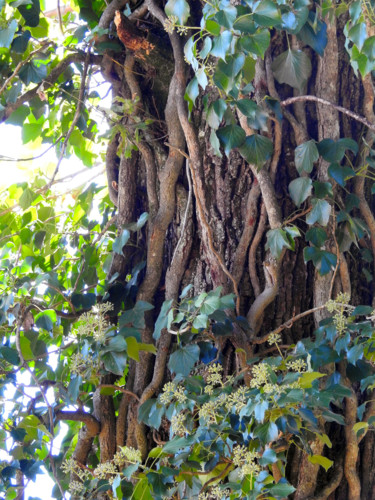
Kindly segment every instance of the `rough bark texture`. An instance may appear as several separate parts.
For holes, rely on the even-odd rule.
[[[355,251],[340,255],[341,266],[333,289],[333,272],[322,277],[303,261],[303,241],[297,240],[295,252],[285,251],[277,261],[264,250],[265,231],[279,228],[295,212],[287,191],[288,183],[295,177],[294,148],[308,139],[339,138],[341,130],[357,139],[358,128],[351,120],[331,107],[315,102],[298,101],[293,107],[285,105],[283,124],[269,122],[267,136],[274,141],[274,157],[261,170],[247,163],[235,152],[220,160],[212,151],[200,101],[189,119],[183,96],[189,72],[183,60],[182,39],[174,32],[167,41],[161,29],[165,14],[152,0],[146,2],[149,18],[157,24],[172,63],[171,70],[152,74],[157,86],[147,85],[147,73],[150,69],[150,55],[154,49],[138,30],[131,40],[131,21],[118,20],[120,38],[125,46],[121,61],[127,62],[124,72],[115,75],[114,93],[125,98],[137,95],[140,99],[137,113],[140,117],[145,111],[159,113],[161,108],[152,103],[158,99],[158,89],[167,87],[166,105],[162,112],[162,133],[152,126],[142,138],[137,152],[129,159],[117,156],[118,137],[108,145],[107,168],[112,200],[118,208],[118,230],[146,210],[151,217],[143,235],[147,263],[137,298],[156,304],[155,312],[147,317],[142,342],[152,342],[152,326],[163,299],[176,299],[183,286],[193,283],[192,295],[219,286],[237,295],[237,314],[247,317],[251,327],[251,335],[237,330],[225,347],[226,365],[233,366],[234,348],[240,347],[249,355],[263,352],[262,335],[309,309],[323,305],[330,297],[332,290],[355,291],[355,302],[367,302],[369,292],[360,290]],[[325,475],[296,448],[289,448],[290,464],[287,472],[296,489],[295,499],[365,500],[375,498],[375,482],[369,474],[375,459],[374,437],[369,433],[360,445],[351,427],[356,418],[357,398],[355,392],[345,403],[346,430],[341,432],[332,425],[324,430],[335,443],[333,449],[337,457],[345,447],[343,464],[339,459],[332,471]],[[343,22],[328,18],[328,44],[323,57],[315,57],[313,75],[306,91],[331,102],[359,112],[363,103],[366,120],[374,122],[372,81],[356,82],[346,60],[338,30],[342,30]],[[116,417],[111,397],[99,395],[95,396],[95,415],[101,426],[99,436],[102,461],[110,459],[118,445],[128,444],[139,448],[145,456],[153,439],[151,431],[138,422],[138,400],[122,393]],[[167,375],[166,365],[172,341],[170,333],[163,332],[157,346],[157,356],[142,353],[140,362],[130,364],[126,388],[136,394],[142,403],[158,392]],[[294,96],[290,87],[275,84],[270,66],[273,59],[284,50],[285,40],[279,38],[268,51],[264,62],[258,61],[255,97],[260,103],[265,94],[283,99]],[[306,315],[283,330],[283,344],[291,344],[313,334],[314,317]],[[365,180],[359,179],[354,187],[360,200],[360,210],[372,230],[370,244],[375,255],[375,222],[365,196]],[[117,274],[120,281],[130,272],[137,258],[130,249],[121,256],[114,256],[110,276]],[[75,457],[83,464],[87,458],[94,434],[86,429],[81,431]],[[327,229],[331,233],[326,247],[335,253],[335,216]],[[321,161],[317,167],[317,179],[327,181],[327,162]],[[103,26],[108,25],[109,7],[114,13],[125,2],[112,2],[103,16]],[[316,454],[323,454],[324,444],[315,441],[310,444]],[[106,67],[102,70],[109,80],[114,78],[114,69]],[[293,221],[305,232],[306,227],[301,218]],[[315,314],[315,323],[324,316],[320,309]],[[245,122],[239,116],[239,123],[251,134]],[[123,125],[132,124],[132,117],[127,117]]]

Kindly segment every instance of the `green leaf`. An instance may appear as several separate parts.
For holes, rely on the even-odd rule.
[[[183,25],[186,23],[190,15],[190,7],[186,0],[169,0],[165,6],[165,11],[168,17],[173,16],[177,16],[180,24]]]
[[[18,27],[18,22],[14,19],[12,19],[6,28],[1,28],[0,31],[0,48],[9,48],[11,45],[14,36],[16,32]]]
[[[367,38],[366,25],[363,21],[362,23],[358,23],[353,26],[349,31],[348,36],[349,39],[353,41],[353,42],[358,48],[360,52]]]
[[[128,345],[123,336],[119,335],[114,336],[116,337],[111,337],[108,342],[100,351],[101,354],[104,354],[108,352],[126,352],[127,350]]]
[[[126,367],[127,359],[127,355],[123,352],[109,352],[104,354],[101,358],[104,364],[105,369],[110,372],[116,375],[122,376]]]
[[[266,161],[271,157],[273,150],[273,144],[271,140],[266,137],[259,134],[254,134],[250,136],[247,136],[243,145],[239,148],[239,152],[248,163],[254,164],[259,167],[263,166]]]
[[[327,27],[326,23],[317,18],[317,13],[313,12],[310,12],[308,18],[308,22],[304,24],[298,34],[298,38],[302,40],[306,44],[313,48],[321,57],[323,57],[325,48],[327,44],[328,37],[327,36]]]
[[[263,424],[254,428],[254,436],[259,438],[262,444],[266,444],[271,442],[277,439],[278,437],[279,432],[278,428],[275,423],[271,422],[267,422]]]
[[[163,302],[162,308],[156,321],[154,330],[153,335],[153,339],[158,340],[159,339],[161,334],[161,330],[167,326],[168,318],[168,314],[173,302],[173,299],[170,299],[170,300]]]
[[[318,464],[323,467],[326,471],[334,464],[334,462],[326,457],[319,455],[314,455],[308,457],[309,462],[313,464]]]
[[[199,359],[200,349],[198,345],[194,344],[190,344],[180,348],[179,348],[171,355],[168,363],[168,367],[172,373],[180,374],[184,376],[188,376],[194,365]]]
[[[206,19],[205,27],[208,32],[213,35],[218,36],[220,35],[221,29],[220,25],[216,22],[210,19],[208,19],[207,21]]]
[[[285,498],[292,494],[295,490],[293,486],[288,483],[281,482],[283,479],[280,482],[272,486],[268,487],[267,487],[272,496],[280,499]]]
[[[5,360],[9,363],[16,366],[20,363],[20,359],[17,351],[7,346],[3,346],[1,347],[0,348],[0,354],[1,358]]]
[[[310,60],[304,52],[297,50],[288,49],[288,50],[279,55],[272,63],[272,70],[276,79],[280,83],[285,83],[297,89],[301,90],[307,80],[310,77],[312,68]]]
[[[288,187],[289,192],[293,201],[298,208],[311,194],[312,188],[312,180],[307,177],[302,177],[292,180]]]
[[[19,72],[19,76],[22,81],[25,85],[29,85],[31,82],[36,83],[40,82],[47,77],[47,66],[43,64],[38,64],[33,61],[27,63],[23,66]]]
[[[367,431],[368,427],[369,427],[369,423],[367,422],[357,422],[357,423],[353,425],[353,431],[358,435],[359,432],[362,431]]]
[[[306,142],[299,145],[295,150],[295,163],[297,170],[300,175],[304,171],[310,174],[313,168],[313,164],[317,161],[319,157],[319,153],[316,144],[314,140],[311,140]]]
[[[39,0],[31,0],[25,4],[18,6],[18,9],[22,16],[25,20],[25,25],[32,27],[37,27],[39,23],[40,9],[40,5]]]
[[[273,27],[277,25],[281,24],[281,15],[277,7],[277,4],[271,0],[261,0],[256,6],[253,16],[254,21],[258,24],[265,27]]]
[[[306,241],[310,241],[311,243],[317,247],[321,247],[327,239],[327,235],[326,231],[322,228],[318,227],[311,227],[306,233],[305,237]]]
[[[225,30],[219,36],[215,37],[213,42],[213,46],[211,50],[211,55],[219,58],[225,60],[233,38],[231,31]]]
[[[32,203],[37,196],[30,188],[26,188],[23,192],[19,200],[19,204],[23,210],[25,210],[30,207]]]
[[[304,259],[306,263],[312,260],[313,264],[319,270],[320,275],[324,275],[335,269],[337,262],[337,256],[330,252],[313,247],[305,247],[303,251]]]
[[[324,182],[314,181],[313,184],[314,189],[314,193],[316,197],[322,199],[326,197],[333,197],[332,183],[328,182]]]
[[[270,33],[268,29],[263,29],[253,34],[245,35],[241,36],[238,43],[240,48],[245,51],[257,57],[261,57],[263,58],[266,51],[269,46],[270,42]],[[235,26],[237,29],[237,24]]]
[[[348,352],[347,353],[347,358],[348,362],[354,365],[355,365],[357,361],[363,357],[364,349],[364,345],[362,344],[357,344],[350,348]]]
[[[318,199],[313,197],[312,202],[312,211],[306,216],[306,220],[307,224],[311,225],[317,222],[323,226],[326,226],[328,223],[331,211],[331,205],[325,200]]]
[[[266,249],[270,249],[272,255],[277,259],[279,258],[281,254],[284,247],[287,248],[292,249],[292,247],[285,230],[279,228],[277,229],[269,230],[266,235],[267,237],[267,241],[265,247]]]
[[[49,309],[41,312],[35,316],[35,322],[37,327],[43,329],[47,331],[51,331],[53,328],[53,326],[56,322],[57,318],[55,310],[51,309]]]
[[[312,387],[312,382],[315,380],[325,376],[326,375],[319,372],[306,372],[301,375],[301,376],[298,381],[300,387],[304,389],[307,389]]]
[[[189,83],[186,88],[184,98],[188,103],[189,114],[191,112],[193,108],[197,97],[198,97],[199,93],[199,88],[198,81],[196,77],[194,77]]]
[[[347,149],[351,150],[356,155],[358,151],[358,144],[352,139],[347,138],[343,138],[336,141],[329,139],[325,139],[319,142],[317,146],[320,154],[327,161],[331,163],[340,162],[343,158]]]
[[[227,108],[226,102],[222,99],[218,99],[210,104],[208,108],[207,115],[207,122],[210,127],[216,130],[219,127],[222,120],[225,112]]]
[[[219,139],[223,145],[225,153],[228,155],[231,150],[241,146],[245,140],[246,136],[245,132],[240,126],[236,125],[228,125],[219,129],[218,129],[216,133]]]
[[[343,167],[336,163],[334,163],[330,165],[328,169],[328,173],[340,186],[344,187],[347,180],[353,177],[355,177],[356,173],[355,172],[352,168],[347,166],[343,166]]]
[[[121,235],[117,237],[113,243],[112,248],[113,251],[118,254],[122,255],[122,250],[123,248],[127,243],[130,237],[130,231],[127,229],[123,229]]]
[[[170,454],[174,454],[181,449],[186,447],[194,443],[197,437],[193,436],[188,436],[190,437],[178,437],[174,438],[168,442],[163,446],[163,453]]]
[[[237,12],[236,8],[228,3],[227,5],[223,6],[221,6],[221,8],[216,14],[214,18],[218,23],[221,26],[230,30],[232,27],[235,20],[237,16]]]

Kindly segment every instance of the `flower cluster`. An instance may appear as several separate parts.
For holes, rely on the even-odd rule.
[[[175,434],[181,436],[185,435],[188,431],[185,426],[185,415],[182,413],[180,413],[171,417],[171,429],[174,435]]]
[[[326,305],[328,312],[333,313],[334,311],[333,319],[338,335],[342,335],[345,331],[349,322],[347,314],[347,310],[354,309],[349,304],[350,296],[346,293],[339,293],[335,300],[329,300]]]
[[[299,373],[305,372],[307,368],[307,366],[306,362],[302,359],[297,359],[299,360],[295,360],[287,362],[286,365],[289,369]]]
[[[268,338],[267,341],[269,345],[272,345],[277,344],[281,342],[281,335],[278,333],[271,333]]]
[[[216,500],[220,500],[228,496],[229,496],[230,492],[228,489],[222,490],[219,486],[215,486],[215,487],[209,489],[209,491],[199,493],[198,500],[210,500],[214,499]]]
[[[253,366],[252,369],[252,373],[253,377],[251,381],[250,382],[250,386],[253,388],[259,388],[261,387],[268,382],[269,376],[269,366],[264,363],[260,363],[258,364]]]
[[[99,365],[98,360],[94,359],[93,357],[89,355],[85,357],[79,352],[72,354],[69,361],[70,369],[71,373],[79,375],[85,375],[88,371],[95,372],[99,369]]]
[[[85,337],[92,336],[96,341],[100,343],[104,343],[106,331],[109,325],[107,320],[106,315],[109,311],[113,309],[113,304],[109,302],[105,302],[107,303],[102,303],[95,306],[92,311],[85,313],[81,316],[77,327],[75,331],[76,336],[81,337]]]
[[[178,386],[173,382],[167,382],[163,388],[163,392],[160,396],[160,402],[165,405],[169,404],[174,399],[181,404],[185,403],[187,398],[184,392],[184,388],[182,386]]]
[[[234,465],[240,468],[240,475],[242,479],[245,475],[249,475],[260,473],[261,469],[260,465],[256,463],[256,459],[260,457],[259,453],[250,451],[244,446],[237,446],[233,448],[233,456],[232,460]]]
[[[125,447],[120,447],[119,451],[115,453],[113,460],[116,465],[120,467],[126,462],[135,464],[138,463],[142,462],[142,458],[141,453],[140,451],[133,448],[132,447],[124,446]]]
[[[111,483],[112,480],[114,480],[114,477],[110,477],[118,474],[118,470],[115,464],[111,461],[109,461],[98,464],[94,472],[95,477],[99,479],[107,479]]]
[[[246,386],[241,386],[234,392],[230,394],[229,395],[225,404],[227,410],[230,411],[234,408],[235,412],[239,413],[242,408],[247,405],[246,404],[248,399],[247,392],[248,390]]]
[[[69,490],[72,495],[79,495],[83,492],[84,488],[83,483],[88,479],[92,477],[90,471],[80,466],[78,462],[71,457],[62,462],[61,469],[65,474],[74,474],[74,479],[71,480],[69,484]]]
[[[222,373],[223,369],[222,365],[221,365],[217,363],[209,365],[208,370],[207,369],[208,373],[206,380],[207,384],[216,385],[223,385],[222,377]]]
[[[172,34],[175,29],[179,20],[177,16],[173,15],[167,18],[164,23],[164,28],[167,33]]]

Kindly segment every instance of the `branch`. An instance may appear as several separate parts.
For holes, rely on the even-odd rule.
[[[58,411],[55,416],[56,421],[63,421],[68,420],[81,422],[85,424],[87,428],[91,435],[98,435],[100,431],[100,424],[98,420],[92,415],[87,413],[80,410],[75,411]]]
[[[86,54],[82,52],[78,52],[69,55],[59,63],[58,63],[56,67],[52,69],[48,77],[43,82],[43,86],[44,90],[52,86],[57,80],[61,74],[65,72],[68,67],[73,63],[85,62]],[[3,122],[15,111],[26,102],[28,102],[36,96],[41,84],[38,84],[18,98],[15,103],[10,103],[6,106],[3,118],[0,120]],[[102,56],[90,54],[89,64],[100,64],[102,60]]]
[[[329,101],[319,97],[311,95],[305,95],[301,96],[292,97],[280,102],[281,106],[285,107],[294,103],[304,101],[316,102],[323,105],[329,106],[342,113],[365,125],[367,127],[375,133],[375,124],[372,123],[364,117],[348,109],[341,106],[335,104]]]
[[[97,386],[97,389],[106,388],[112,388],[116,390],[120,391],[124,394],[125,394],[129,395],[133,397],[139,402],[140,402],[140,398],[134,393],[122,387],[112,384],[101,384]]]

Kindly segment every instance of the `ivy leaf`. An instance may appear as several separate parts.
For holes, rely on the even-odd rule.
[[[314,181],[313,184],[314,189],[314,193],[316,197],[322,199],[328,196],[329,197],[333,197],[332,183],[328,182],[324,182]]]
[[[13,19],[6,28],[1,28],[0,31],[0,48],[9,48],[11,45],[14,35],[17,31],[18,25],[17,20]]]
[[[224,113],[227,108],[226,102],[222,99],[218,99],[210,104],[208,108],[207,115],[207,122],[210,127],[216,130],[220,125],[223,118]]]
[[[292,247],[287,235],[286,231],[280,228],[277,229],[269,230],[266,235],[267,236],[267,240],[265,248],[270,249],[271,253],[275,258],[279,258],[284,247],[292,249]]]
[[[367,38],[366,25],[363,21],[362,23],[358,23],[356,24],[349,30],[348,37],[358,48],[360,52]]]
[[[254,164],[259,167],[263,166],[265,162],[269,159],[273,151],[273,144],[271,140],[266,137],[259,134],[254,134],[250,136],[247,136],[243,145],[239,149],[240,154],[245,158],[248,163]]]
[[[364,345],[360,344],[357,344],[350,348],[348,352],[347,353],[347,358],[348,362],[354,365],[355,365],[358,359],[362,359],[364,351]]]
[[[281,15],[278,9],[276,4],[271,0],[262,0],[256,7],[254,11],[253,18],[256,23],[262,26],[267,27],[273,27],[281,24]]]
[[[189,115],[190,114],[194,106],[196,98],[197,98],[199,94],[199,90],[198,81],[196,77],[194,77],[189,83],[186,88],[184,99],[188,102]]]
[[[225,153],[228,154],[233,149],[242,145],[245,140],[246,136],[245,132],[240,126],[236,125],[228,125],[219,129],[218,129],[216,133],[222,144],[223,144]]]
[[[285,498],[287,497],[295,491],[295,488],[287,482],[283,482],[282,478],[278,483],[267,488],[273,497],[280,498]]]
[[[327,235],[326,231],[322,228],[318,227],[312,227],[306,232],[305,239],[310,242],[317,247],[321,247],[327,239]]]
[[[154,330],[153,334],[153,338],[157,340],[159,339],[161,334],[161,330],[167,326],[168,318],[168,314],[172,305],[174,299],[170,299],[170,300],[163,302],[159,315],[156,321]]]
[[[239,47],[246,52],[250,53],[256,57],[264,57],[265,52],[270,44],[270,33],[268,29],[262,29],[256,33],[248,35],[242,36],[239,40]]]
[[[298,34],[298,38],[311,47],[316,52],[323,58],[325,48],[327,44],[327,24],[316,17],[316,13],[310,11],[308,18],[308,22],[305,23],[301,29]]]
[[[219,36],[215,37],[213,42],[213,46],[211,50],[211,55],[225,60],[227,52],[230,47],[233,37],[232,32],[227,30],[222,32]]]
[[[171,355],[168,363],[168,367],[172,373],[180,374],[184,376],[188,376],[194,365],[199,359],[200,349],[197,344],[190,344],[178,349]]]
[[[169,0],[165,6],[165,11],[168,17],[173,16],[177,16],[180,24],[183,25],[186,23],[190,15],[190,7],[186,0]]]
[[[123,248],[127,243],[130,237],[130,233],[128,229],[124,229],[121,234],[121,235],[117,237],[113,243],[112,250],[118,254],[122,255],[122,250]]]
[[[271,442],[277,439],[279,432],[277,425],[273,422],[267,422],[255,428],[254,432],[254,436],[258,437],[263,445]]]
[[[288,49],[288,50],[279,55],[272,63],[272,70],[276,79],[280,83],[286,83],[295,88],[300,90],[310,76],[312,68],[310,60],[304,52],[297,50]]]
[[[336,141],[329,139],[325,139],[319,142],[317,146],[320,154],[327,161],[332,163],[336,162],[340,162],[344,156],[347,149],[351,150],[354,154],[358,154],[358,145],[353,139],[345,138],[341,138]]]
[[[29,30],[25,30],[21,35],[15,37],[12,42],[11,46],[11,50],[17,53],[21,54],[25,52],[26,51],[31,34]],[[1,31],[0,34],[1,36]]]
[[[306,142],[299,145],[295,150],[295,163],[297,170],[301,175],[303,171],[309,173],[312,171],[314,162],[318,160],[319,156],[319,152],[316,145],[315,140],[311,140]]]
[[[19,76],[22,81],[25,85],[29,85],[31,82],[38,83],[45,79],[47,75],[47,66],[43,64],[37,65],[33,60],[23,66],[19,72]]]
[[[355,177],[356,173],[355,172],[352,168],[347,166],[343,166],[343,167],[336,163],[334,163],[330,165],[328,169],[328,173],[340,186],[344,187],[347,180],[353,177]]]
[[[290,182],[288,189],[292,199],[298,208],[311,194],[312,188],[312,179],[305,177],[300,177]]]
[[[214,129],[212,129],[210,135],[210,144],[213,150],[214,154],[220,158],[222,158],[222,155],[220,149],[220,143]]]
[[[3,346],[1,347],[0,348],[0,357],[5,360],[9,363],[13,365],[17,365],[20,363],[20,359],[17,351],[7,346]]]
[[[317,222],[323,226],[326,226],[328,223],[331,211],[331,205],[325,200],[318,199],[313,197],[312,202],[312,211],[306,216],[306,220],[307,224],[311,225]]]
[[[233,24],[237,16],[237,12],[236,8],[228,3],[228,4],[224,6],[222,4],[225,2],[221,2],[221,6],[220,10],[218,11],[214,17],[214,18],[218,23],[221,26],[228,29],[229,31],[233,26]]]
[[[305,263],[309,262],[311,260],[321,275],[327,274],[335,268],[337,263],[337,259],[336,255],[324,250],[314,247],[305,247],[303,252]]]
[[[323,467],[326,471],[334,464],[334,462],[326,457],[319,455],[312,455],[314,456],[309,456],[308,459],[312,464],[318,464]]]
[[[40,8],[40,4],[39,0],[32,0],[27,2],[23,2],[17,7],[22,16],[25,20],[25,26],[36,27],[39,25]]]
[[[126,367],[127,359],[127,355],[123,352],[106,352],[101,358],[104,364],[105,369],[110,372],[116,375],[122,376]]]

